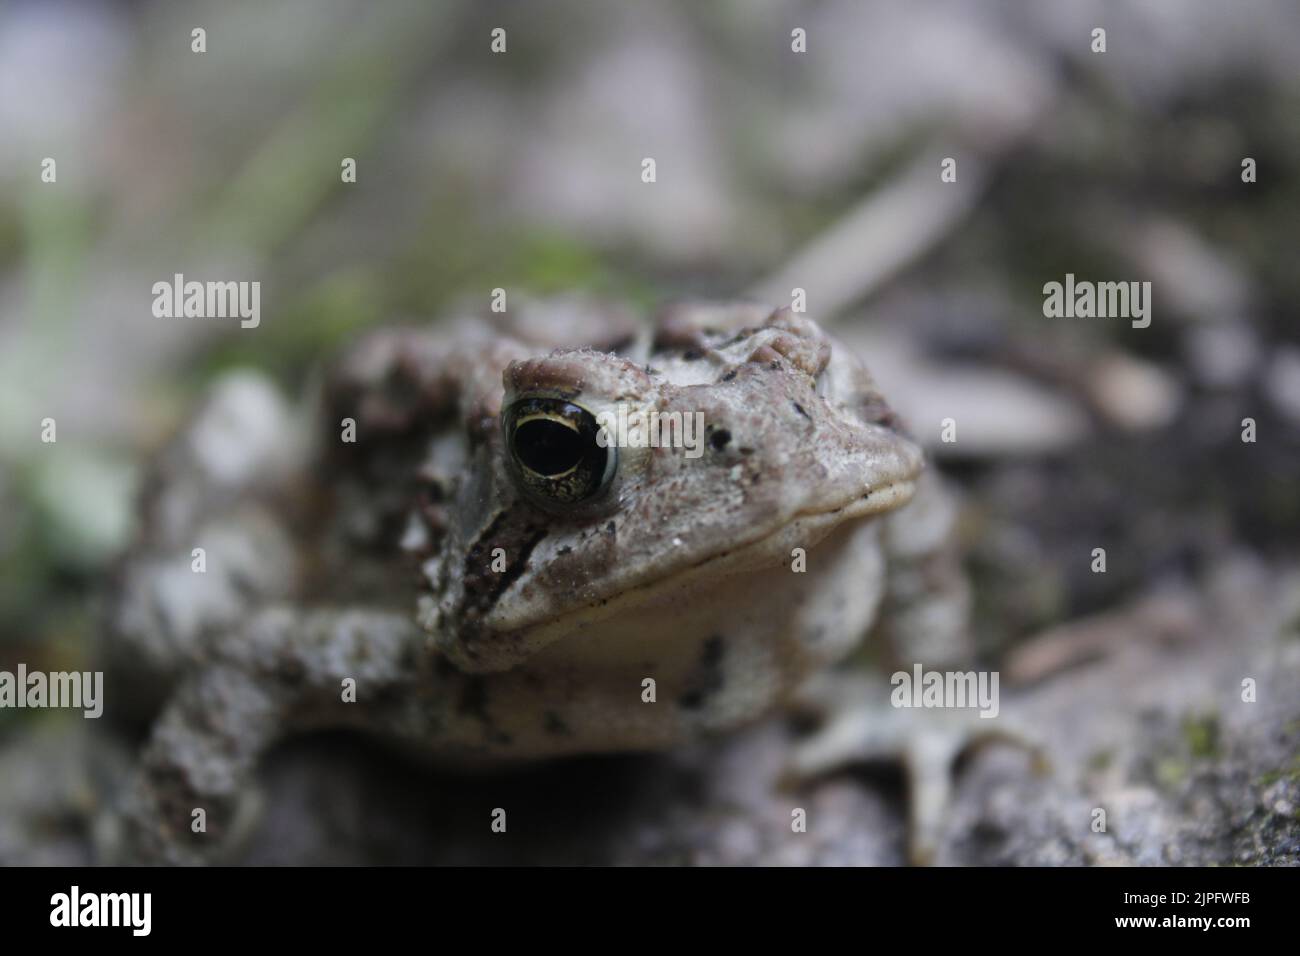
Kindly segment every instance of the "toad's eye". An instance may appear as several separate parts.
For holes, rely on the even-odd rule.
[[[598,440],[601,430],[594,416],[585,409],[561,399],[538,397],[518,400],[508,408],[503,417],[506,441],[513,472],[525,492],[545,505],[575,505],[595,498],[608,487],[616,471],[617,451],[613,446],[606,447]]]

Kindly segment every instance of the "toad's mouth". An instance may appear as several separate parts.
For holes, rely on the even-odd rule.
[[[848,522],[866,520],[901,507],[914,496],[916,485],[915,478],[899,479],[828,508],[795,513],[773,528],[766,528],[750,540],[730,543],[686,566],[638,581],[624,582],[610,594],[560,609],[552,607],[543,620],[513,620],[502,629],[527,634],[526,643],[535,647],[582,630],[593,624],[656,602],[687,597],[695,590],[720,577],[788,563],[795,547],[810,551],[835,529]]]

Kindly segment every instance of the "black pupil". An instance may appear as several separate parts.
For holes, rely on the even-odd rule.
[[[546,476],[560,475],[570,470],[581,461],[587,450],[583,436],[567,425],[547,419],[535,419],[519,424],[514,433],[514,442],[516,454],[520,462],[535,473]]]

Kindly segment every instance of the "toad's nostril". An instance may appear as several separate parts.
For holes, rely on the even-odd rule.
[[[899,416],[880,394],[873,392],[859,394],[855,402],[850,403],[861,420],[867,423],[882,426],[898,434],[907,435],[908,431]]]

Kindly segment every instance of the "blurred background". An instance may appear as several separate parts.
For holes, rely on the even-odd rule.
[[[358,331],[381,323],[431,321],[464,304],[485,309],[493,287],[536,294],[586,292],[649,310],[678,298],[751,296],[786,305],[795,286],[807,289],[808,312],[858,348],[906,420],[962,493],[979,647],[1047,728],[1058,728],[1064,781],[1022,785],[1014,769],[965,788],[970,837],[951,862],[1296,862],[1300,857],[1300,269],[1300,8],[1288,0],[1153,2],[671,2],[83,2],[14,2],[0,6],[0,667],[85,668],[114,559],[131,540],[140,468],[221,370],[253,365],[293,392]],[[648,837],[613,842],[534,847],[526,861],[892,862],[899,849],[898,801],[832,787],[821,799],[843,818],[843,841],[811,846],[770,845],[730,779],[726,822],[710,828],[689,813],[643,821]],[[0,744],[9,788],[33,798],[76,776],[75,748],[28,746],[68,715],[0,710]],[[260,280],[262,325],[154,318],[152,286],[172,277]],[[1043,285],[1070,272],[1081,279],[1152,282],[1152,322],[1043,317]],[[14,814],[0,820],[0,860],[78,860],[84,842],[53,827],[45,839]],[[1136,829],[1101,846],[1072,846],[1052,827],[1104,797]],[[1039,824],[1010,821],[998,793],[1043,807]],[[659,774],[723,774],[722,761],[688,756]],[[1260,680],[1258,705],[1240,706],[1240,678]],[[39,441],[45,417],[57,420],[57,444]],[[938,440],[946,417],[959,421],[955,444]],[[957,182],[939,182],[943,158],[956,159]],[[356,159],[357,182],[340,182],[343,158]],[[657,182],[641,182],[642,158],[655,158]],[[495,27],[506,29],[507,53],[490,52]],[[41,182],[44,158],[57,160],[57,183]],[[191,30],[206,30],[206,53],[191,52]],[[1091,571],[1096,547],[1107,549],[1107,573]],[[806,30],[807,53],[791,51],[794,29]],[[1257,441],[1242,442],[1242,419],[1255,420]],[[1095,27],[1106,29],[1106,52],[1092,52]],[[415,806],[390,813],[419,828]],[[1258,181],[1241,181],[1248,156]]]

